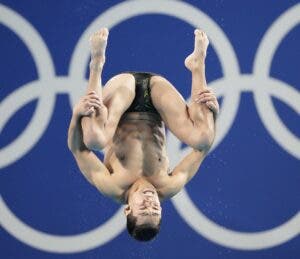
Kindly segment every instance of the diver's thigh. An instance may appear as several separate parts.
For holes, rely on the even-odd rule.
[[[107,107],[108,111],[108,120],[112,120],[114,119],[119,120],[123,113],[125,112],[132,102],[135,96],[135,79],[133,75],[128,73],[124,73],[116,76],[110,79],[106,84],[103,90],[103,104]]]
[[[117,75],[113,77],[104,85],[103,90],[103,100],[104,104],[108,99],[110,99],[121,91],[128,91],[135,92],[135,79],[133,75],[128,73],[123,73]],[[126,89],[121,89],[124,88]]]
[[[184,99],[181,95],[171,83],[165,79],[161,77],[153,77],[152,85],[151,90],[151,94],[152,102],[155,107],[161,116],[166,125],[173,134],[179,139],[186,144],[190,145],[190,136],[194,129],[193,123],[189,116],[188,107]]]

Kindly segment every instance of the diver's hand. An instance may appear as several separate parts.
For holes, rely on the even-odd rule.
[[[203,91],[202,90],[199,94],[198,93],[194,99],[195,102],[198,103],[202,103],[206,105],[214,114],[215,116],[218,115],[219,111],[219,105],[216,97],[214,93],[211,88],[208,88]]]
[[[99,110],[104,106],[98,95],[94,92],[96,91],[91,91],[86,95],[81,98],[80,99],[78,103],[74,106],[73,111],[73,115],[80,117],[85,116],[90,116],[98,110]]]

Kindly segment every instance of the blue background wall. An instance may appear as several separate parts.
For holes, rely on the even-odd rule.
[[[68,93],[85,86],[80,78],[87,78],[88,65],[85,55],[80,56],[75,63],[83,68],[83,75],[73,75],[69,72],[72,56],[79,39],[91,23],[106,10],[121,3],[121,1],[31,1],[1,0],[0,11],[0,186],[1,198],[0,219],[0,258],[219,258],[300,258],[300,161],[300,106],[300,80],[299,76],[300,58],[300,28],[298,20],[281,41],[272,58],[270,68],[264,77],[258,74],[265,69],[259,66],[254,74],[255,55],[265,33],[285,11],[294,10],[289,21],[300,15],[298,1],[184,1],[193,9],[199,9],[213,20],[229,39],[237,59],[240,71],[235,75],[225,75],[216,46],[218,39],[222,50],[227,51],[219,36],[210,36],[209,25],[203,22],[203,26],[211,40],[207,60],[207,78],[218,94],[222,108],[218,129],[225,134],[201,166],[200,171],[185,190],[197,209],[221,229],[245,234],[245,242],[230,242],[232,235],[224,237],[212,231],[207,234],[202,233],[206,226],[200,226],[200,230],[188,225],[185,218],[194,215],[190,210],[184,212],[186,216],[180,216],[173,201],[163,203],[163,220],[160,234],[155,241],[145,244],[138,243],[129,238],[125,230],[110,237],[104,245],[100,238],[97,246],[84,251],[63,253],[35,248],[28,244],[41,244],[40,239],[32,240],[31,234],[22,241],[16,239],[19,234],[13,234],[12,227],[17,225],[6,214],[3,204],[21,221],[34,229],[53,235],[65,237],[90,231],[108,221],[120,206],[101,196],[82,177],[66,144],[68,123],[71,117],[71,104]],[[127,19],[111,28],[103,78],[105,82],[113,75],[125,70],[138,70],[153,71],[166,76],[179,90],[185,98],[189,98],[190,84],[190,74],[183,66],[184,58],[191,52],[193,45],[193,26],[183,20],[160,14],[146,14]],[[15,23],[11,15],[3,12],[9,8],[33,26],[44,41],[50,53],[55,71],[53,76],[46,56],[35,47],[34,38],[29,41],[37,57],[45,61],[42,68],[36,65],[29,49],[7,23]],[[275,230],[288,221],[285,231],[287,237],[274,233],[274,239],[269,246],[270,238],[255,243],[251,237],[261,231]],[[261,94],[254,100],[254,91],[258,92],[262,88],[274,93],[271,102],[282,123],[278,126],[266,99]],[[16,142],[17,138],[25,136],[27,127],[38,109],[41,116],[36,122],[37,127],[29,133],[29,141]],[[225,112],[225,101],[221,94],[226,92],[226,103],[237,109],[233,123],[225,130],[223,121],[235,111]],[[169,152],[172,164],[176,163],[179,151],[172,148]],[[35,98],[33,93],[40,90],[43,100]],[[232,71],[231,62],[224,57],[228,71]],[[265,116],[258,112],[257,101],[261,104]],[[124,10],[124,14],[140,2],[136,1],[131,7]],[[260,57],[262,61],[267,59],[265,50]],[[115,229],[121,229],[126,221],[122,221]],[[240,102],[233,98],[236,93],[240,94]],[[31,147],[19,153],[27,144]],[[16,227],[17,233],[26,231]],[[219,78],[224,83],[214,84]],[[42,77],[38,71],[45,69]],[[276,31],[268,37],[276,37]],[[278,80],[269,81],[265,78],[273,78]],[[275,128],[275,133],[270,134],[270,130]],[[182,202],[178,196],[176,204]],[[148,1],[157,6],[156,1]],[[284,29],[286,23],[278,27]],[[182,152],[187,148],[182,144]],[[199,15],[198,25],[202,22]],[[185,12],[183,7],[178,12]],[[11,114],[6,120],[6,114]],[[44,247],[49,247],[50,241]]]

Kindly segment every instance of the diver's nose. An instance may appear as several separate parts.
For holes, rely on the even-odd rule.
[[[150,206],[151,205],[151,201],[149,200],[145,200],[144,204],[147,206]]]

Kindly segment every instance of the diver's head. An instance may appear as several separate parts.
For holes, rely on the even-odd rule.
[[[132,185],[128,193],[128,197],[127,199],[128,203],[125,208],[124,212],[127,218],[127,229],[130,235],[137,240],[142,241],[148,241],[154,238],[158,233],[160,228],[161,218],[161,208],[159,198],[156,190],[154,186],[145,180],[139,180]]]

